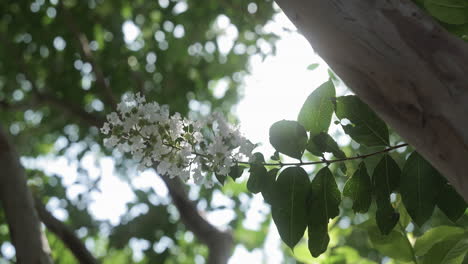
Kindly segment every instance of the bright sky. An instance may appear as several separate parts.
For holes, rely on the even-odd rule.
[[[263,144],[258,150],[266,155],[272,154],[273,150],[268,142],[268,130],[273,123],[282,119],[295,120],[302,104],[306,98],[311,92],[328,78],[326,64],[315,54],[306,40],[300,35],[294,32],[295,28],[289,20],[281,13],[275,17],[274,21],[267,25],[266,30],[275,32],[283,38],[277,43],[277,54],[263,61],[259,56],[252,57],[251,62],[252,74],[245,79],[244,96],[236,108],[236,112],[240,119],[242,132],[253,142]],[[102,192],[91,192],[91,198],[95,201],[90,204],[89,210],[97,219],[108,220],[113,224],[117,224],[121,215],[126,212],[125,203],[135,198],[128,183],[116,177],[113,171],[113,161],[109,158],[98,159],[95,155],[86,155],[82,162],[83,166],[90,171],[90,179],[96,179],[100,173],[102,177],[98,186]],[[282,263],[282,256],[279,250],[280,243],[276,229],[273,225],[263,250],[256,250],[249,252],[242,246],[237,247],[229,263]],[[66,158],[62,157],[52,162],[48,157],[37,163],[23,159],[23,164],[28,167],[40,167],[50,174],[63,175],[65,185],[72,185],[79,177],[77,172],[78,162],[68,162]],[[167,192],[163,182],[152,172],[139,173],[132,181],[132,186],[139,188],[153,188],[159,197],[153,199],[155,203],[168,203]],[[263,202],[261,195],[257,195],[250,203],[251,208],[247,215],[246,226],[254,228],[258,225],[258,221],[266,216],[258,211],[268,212],[268,208]],[[215,212],[207,215],[208,220],[224,229],[226,224],[233,217],[231,209],[223,212]],[[127,42],[134,41],[139,33],[132,23],[126,23],[123,28]],[[58,218],[63,219],[67,218],[66,211],[58,209],[59,200],[51,200],[47,206]],[[86,190],[85,186],[76,184],[67,189],[67,195],[72,199]],[[136,251],[147,246],[137,241],[132,241],[131,245]],[[307,70],[307,66],[313,63],[320,63],[320,67],[313,71]],[[133,214],[144,213],[147,209],[142,207]],[[222,201],[224,196],[219,192],[215,200]],[[75,150],[71,149],[68,154],[72,157]],[[2,249],[2,253],[6,250],[11,252],[11,248]],[[292,31],[285,31],[284,27]]]

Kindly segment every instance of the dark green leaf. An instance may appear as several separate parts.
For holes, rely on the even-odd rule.
[[[368,146],[377,146],[382,145],[389,146],[389,133],[386,124],[364,103],[356,96],[345,96],[341,97],[338,97],[336,101],[336,108],[335,113],[339,119],[348,119],[352,124],[342,125],[344,130],[352,139],[361,144]]]
[[[334,178],[328,167],[324,167],[316,175],[311,184],[311,190],[309,202],[308,229],[309,240],[308,245],[312,256],[316,257],[325,251],[329,242],[328,229],[328,221],[339,214],[339,205],[341,201],[341,195]]]
[[[443,240],[435,244],[425,255],[422,264],[461,264],[468,250],[468,235],[464,233],[465,234],[458,235],[446,240]]]
[[[340,159],[342,158],[346,158],[346,157],[345,153],[341,150],[335,140],[328,134],[324,132],[322,132],[317,135],[311,137],[306,147],[308,151],[317,156],[322,156],[323,153],[326,152],[332,153],[335,157]],[[316,153],[321,153],[317,155],[316,154]]]
[[[459,25],[468,23],[468,1],[464,0],[425,0],[424,5],[430,14],[439,20],[445,23]]]
[[[307,174],[303,168],[299,167],[288,167],[282,171],[274,185],[274,192],[270,199],[272,203],[272,216],[282,240],[292,249],[303,236],[307,225],[307,199],[310,189],[310,182]]]
[[[316,69],[317,67],[318,69],[319,64],[317,63],[312,63],[314,64],[310,64],[307,68],[308,70],[312,70],[311,71]]]
[[[374,169],[373,175],[372,179],[375,193],[377,206],[376,219],[377,224],[381,232],[385,235],[389,233],[397,223],[400,215],[394,211],[390,201],[390,194],[398,188],[400,179],[401,170],[395,161],[387,154],[385,154]]]
[[[271,144],[277,151],[294,158],[300,159],[305,149],[307,142],[307,135],[306,131],[302,125],[295,121],[282,120],[277,122],[272,125],[269,131],[269,139]]]
[[[330,240],[328,233],[328,220],[325,222],[320,222],[316,220],[310,222],[308,226],[308,236],[309,238],[308,243],[308,247],[310,252],[313,257],[317,257],[327,250],[328,244]]]
[[[222,185],[224,185],[224,183],[227,177],[226,175],[221,175],[217,173],[215,173],[215,176],[217,179],[221,184]]]
[[[277,161],[280,160],[279,153],[278,151],[275,151],[273,155],[272,155],[270,159],[273,160]]]
[[[415,256],[424,256],[435,244],[444,240],[449,240],[455,238],[460,235],[464,233],[464,229],[460,227],[450,226],[439,226],[432,228],[427,231],[421,236],[417,238],[414,246]]]
[[[416,152],[413,152],[407,160],[403,168],[400,186],[400,191],[403,202],[409,214],[415,223],[420,226],[431,216],[436,203],[436,199],[440,189],[441,184],[443,184],[442,179],[438,171],[431,166],[425,159]]]
[[[376,222],[379,229],[383,236],[384,235],[388,235],[393,229],[398,222],[400,217],[399,213],[396,213],[389,200],[388,203],[384,205],[381,205],[377,208],[376,213]]]
[[[324,152],[332,153],[336,158],[341,159],[346,158],[345,154],[339,147],[335,140],[328,134],[324,132],[322,132],[310,138],[307,144],[306,149],[311,153],[316,156],[322,157]],[[345,163],[343,162],[339,164],[339,167],[345,175],[347,170]]]
[[[465,201],[455,190],[447,181],[441,189],[439,194],[437,198],[437,205],[451,221],[456,222],[464,213],[467,207],[467,203]]]
[[[249,163],[260,164],[260,165],[265,162],[265,160],[263,154],[259,152],[257,152],[253,154],[249,161]]]
[[[278,168],[275,168],[268,171],[265,184],[261,191],[263,197],[266,202],[271,204],[271,198],[274,194],[274,188],[277,174],[279,170]]]
[[[411,246],[403,234],[394,230],[387,235],[382,235],[379,229],[375,226],[371,226],[368,231],[369,238],[374,248],[380,252],[384,255],[401,261],[408,262],[412,260],[413,258],[412,250]]]
[[[255,193],[261,192],[268,177],[266,168],[262,165],[258,164],[251,164],[250,170],[249,171],[250,173],[249,178],[247,182],[247,188],[250,192]]]
[[[230,168],[229,176],[234,180],[235,180],[240,177],[243,173],[243,172],[246,167],[237,165],[235,165]]]
[[[303,105],[299,113],[298,122],[308,131],[310,131],[311,135],[315,135],[321,132],[327,132],[330,124],[333,111],[333,105],[332,100],[335,96],[335,88],[331,80],[329,80],[321,85],[310,94]]]
[[[363,213],[367,212],[370,206],[372,198],[372,189],[371,180],[364,162],[361,162],[358,167],[354,174],[346,183],[343,190],[343,195],[350,197],[353,201],[353,208],[354,212],[359,213]]]

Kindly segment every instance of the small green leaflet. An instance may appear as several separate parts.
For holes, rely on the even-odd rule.
[[[267,203],[271,204],[271,198],[274,194],[275,191],[274,188],[275,183],[277,174],[279,170],[278,168],[275,168],[268,171],[265,183],[264,182],[264,186],[261,191],[262,195],[264,199]]]
[[[312,63],[314,64],[310,64],[307,68],[307,70],[311,70],[311,71],[316,69],[317,67],[318,69],[319,64],[317,63]]]
[[[332,153],[335,157],[340,159],[342,158],[346,158],[346,157],[345,153],[341,150],[335,140],[328,134],[324,132],[322,132],[317,135],[311,137],[306,147],[307,150],[313,154],[317,156],[322,156],[323,153],[326,152]]]
[[[454,238],[462,234],[465,232],[463,228],[454,226],[439,226],[432,228],[427,231],[421,236],[416,239],[414,246],[415,256],[424,256],[435,244],[444,240],[449,240]]]
[[[441,241],[435,244],[424,256],[422,264],[461,264],[468,250],[468,235],[465,233],[455,236],[450,239]]]
[[[308,242],[309,250],[314,257],[318,257],[321,253],[325,252],[329,242],[328,229],[328,220],[331,219],[339,215],[339,205],[341,201],[341,194],[338,188],[335,180],[331,172],[328,167],[324,167],[316,175],[311,184],[311,193],[309,201],[308,228],[309,241]]]
[[[374,248],[383,254],[396,260],[407,262],[412,261],[412,247],[402,233],[394,230],[387,235],[382,235],[379,229],[375,226],[370,226],[368,229],[369,238]]]
[[[235,165],[230,168],[229,176],[234,180],[242,176],[243,172],[246,167],[237,165]]]
[[[294,158],[299,159],[301,158],[306,146],[308,137],[306,131],[302,125],[295,121],[282,120],[275,123],[270,127],[269,134],[269,139],[272,146],[279,152]]]
[[[221,175],[217,173],[215,173],[215,176],[221,185],[224,185],[224,183],[227,177],[226,175]]]
[[[343,195],[350,197],[353,201],[353,211],[357,213],[363,213],[367,212],[370,206],[372,199],[372,187],[371,180],[364,162],[361,162],[358,167],[354,174],[346,183],[343,190]]]
[[[304,126],[305,129],[310,132],[311,135],[315,135],[321,132],[327,132],[330,124],[333,111],[333,104],[332,100],[335,96],[335,88],[332,81],[328,80],[313,91],[308,97],[302,107],[299,113],[298,120],[299,123]]]
[[[255,193],[257,193],[261,191],[264,185],[264,182],[267,181],[267,173],[266,168],[261,164],[265,162],[264,155],[256,151],[251,158],[250,164],[250,168],[249,172],[250,172],[249,178],[247,182],[247,188],[250,192]]]
[[[387,154],[385,154],[374,169],[373,175],[372,179],[375,193],[377,206],[376,217],[377,226],[378,226],[383,235],[389,234],[390,232],[398,222],[399,218],[399,214],[395,212],[390,201],[390,194],[398,188],[400,180],[401,170],[395,161]]]
[[[345,132],[354,140],[360,144],[368,146],[378,146],[382,145],[387,146],[389,145],[389,133],[386,124],[364,103],[356,96],[345,96],[336,98],[335,113],[339,119],[348,119],[352,124],[342,125]]]
[[[274,185],[274,191],[271,195],[272,216],[282,240],[291,248],[295,246],[303,236],[307,225],[307,200],[310,190],[310,182],[306,171],[300,167],[288,167],[282,171]]]
[[[333,154],[337,159],[341,159],[346,158],[345,154],[339,147],[335,140],[328,134],[324,132],[322,132],[310,138],[305,148],[311,153],[316,156],[322,157],[324,152],[328,152]],[[347,168],[344,162],[339,163],[339,167],[344,174],[346,174]]]
[[[441,189],[439,194],[437,198],[437,205],[451,221],[456,222],[464,213],[467,207],[467,203],[464,200],[447,181]]]
[[[255,193],[261,192],[265,182],[267,181],[267,177],[268,177],[266,168],[262,165],[256,164],[251,164],[251,167],[249,171],[250,173],[249,178],[247,182],[247,189],[251,192],[257,194]]]
[[[439,20],[443,22],[448,24],[459,25],[463,24],[468,23],[468,2],[465,0],[425,0],[424,5],[428,12],[433,16]]]
[[[417,152],[413,152],[406,161],[403,169],[400,184],[400,191],[403,202],[409,214],[415,223],[420,227],[431,216],[435,206],[440,187],[443,183],[442,178],[438,172],[421,156]]]

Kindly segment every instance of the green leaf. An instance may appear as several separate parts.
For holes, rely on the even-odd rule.
[[[308,243],[308,247],[310,252],[313,257],[318,257],[327,250],[330,239],[328,232],[328,220],[325,222],[316,220],[310,222],[308,226],[308,236],[309,238]]]
[[[442,179],[438,171],[431,166],[432,165],[416,152],[413,152],[407,160],[403,168],[400,186],[400,191],[403,202],[409,214],[415,223],[420,227],[431,216],[436,204],[436,200],[441,184],[443,184]]]
[[[350,197],[353,201],[353,207],[354,212],[359,213],[363,213],[367,212],[370,206],[372,198],[372,189],[371,180],[364,162],[361,162],[358,167],[354,174],[346,183],[343,190],[343,195]]]
[[[302,125],[295,121],[282,120],[275,123],[270,127],[269,134],[269,139],[271,144],[277,151],[294,158],[299,159],[301,158],[306,146],[307,142],[307,135],[306,131]]]
[[[326,152],[332,153],[335,157],[340,159],[342,158],[346,158],[346,157],[345,153],[341,150],[335,140],[328,134],[324,132],[322,132],[317,135],[311,137],[306,147],[308,151],[317,156],[322,156],[323,153]],[[321,153],[317,155],[315,153]]]
[[[434,245],[427,253],[424,257],[422,264],[461,264],[468,250],[468,237],[466,234],[462,234],[450,239],[441,241]]]
[[[308,246],[312,256],[317,257],[322,253],[325,252],[329,242],[328,229],[328,220],[331,219],[339,215],[339,205],[341,201],[341,195],[334,178],[328,167],[324,167],[316,175],[311,184],[311,193],[309,201],[308,230],[309,241],[308,242]]]
[[[352,124],[342,125],[344,130],[352,139],[361,144],[368,146],[377,146],[382,145],[389,146],[389,133],[386,124],[364,103],[356,96],[345,96],[341,97],[338,97],[336,101],[336,108],[335,113],[339,119],[348,119]]]
[[[376,214],[376,219],[377,225],[382,233],[385,235],[390,233],[399,220],[399,215],[393,208],[390,201],[390,194],[398,188],[400,179],[401,170],[395,161],[387,154],[385,154],[374,169],[373,175],[372,179],[376,198],[377,209]]]
[[[314,64],[310,64],[307,68],[307,70],[311,70],[311,71],[316,69],[317,67],[318,69],[319,64],[317,63],[312,63]]]
[[[400,214],[395,212],[390,202],[389,201],[386,205],[382,205],[376,209],[376,222],[379,229],[383,236],[384,235],[388,235],[393,229],[398,222],[400,217]]]
[[[464,213],[467,207],[467,203],[465,201],[455,190],[447,181],[441,189],[439,194],[437,198],[437,205],[451,221],[456,222]]]
[[[393,230],[387,235],[382,235],[377,227],[371,226],[368,231],[369,238],[374,248],[380,252],[384,255],[401,261],[408,262],[413,259],[412,250],[411,246],[404,235],[397,231]]]
[[[243,172],[244,171],[246,167],[237,165],[235,165],[230,168],[229,176],[234,180],[242,176]]]
[[[224,183],[227,177],[226,175],[221,175],[217,173],[215,173],[215,176],[222,186],[223,184],[224,186]]]
[[[274,185],[274,192],[270,199],[272,203],[272,216],[282,240],[291,248],[295,246],[303,236],[307,225],[307,198],[309,194],[310,182],[306,171],[300,167],[288,167],[282,171]]]
[[[276,177],[279,170],[278,168],[274,168],[267,172],[267,176],[266,178],[265,185],[262,189],[261,192],[263,197],[266,202],[271,204],[272,196],[273,196],[275,191],[274,188],[276,180]]]
[[[251,192],[257,194],[255,193],[261,192],[268,177],[266,168],[262,165],[258,164],[251,164],[250,171],[249,169],[250,174],[249,178],[247,182],[247,189]]]
[[[331,80],[329,80],[322,84],[309,95],[302,107],[299,113],[298,122],[308,131],[310,131],[311,135],[315,135],[321,132],[327,132],[330,124],[333,111],[333,105],[332,100],[335,96],[335,88]]]
[[[424,5],[428,12],[433,16],[444,23],[451,24],[459,25],[463,24],[468,23],[468,2],[465,0],[425,0]]]
[[[324,152],[332,153],[336,158],[341,159],[346,158],[345,154],[339,147],[335,140],[328,134],[324,132],[322,132],[310,138],[305,148],[311,153],[316,156],[322,157]],[[347,168],[344,162],[343,162],[339,164],[339,167],[345,175],[346,174]]]
[[[415,255],[418,256],[424,256],[435,244],[444,240],[449,240],[462,234],[464,234],[464,229],[460,227],[450,226],[439,226],[430,229],[421,236],[416,239],[414,247]]]

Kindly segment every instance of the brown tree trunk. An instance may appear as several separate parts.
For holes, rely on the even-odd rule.
[[[354,92],[373,109],[399,134],[413,146],[441,172],[468,202],[468,44],[447,32],[410,0],[275,0],[317,52]]]
[[[20,164],[18,156],[0,125],[0,201],[3,208],[8,223],[11,240],[16,250],[16,255],[17,263],[22,264],[49,264],[53,262],[50,256],[50,250],[45,235],[41,232],[39,219],[33,204],[33,199],[27,184],[24,170]]]

